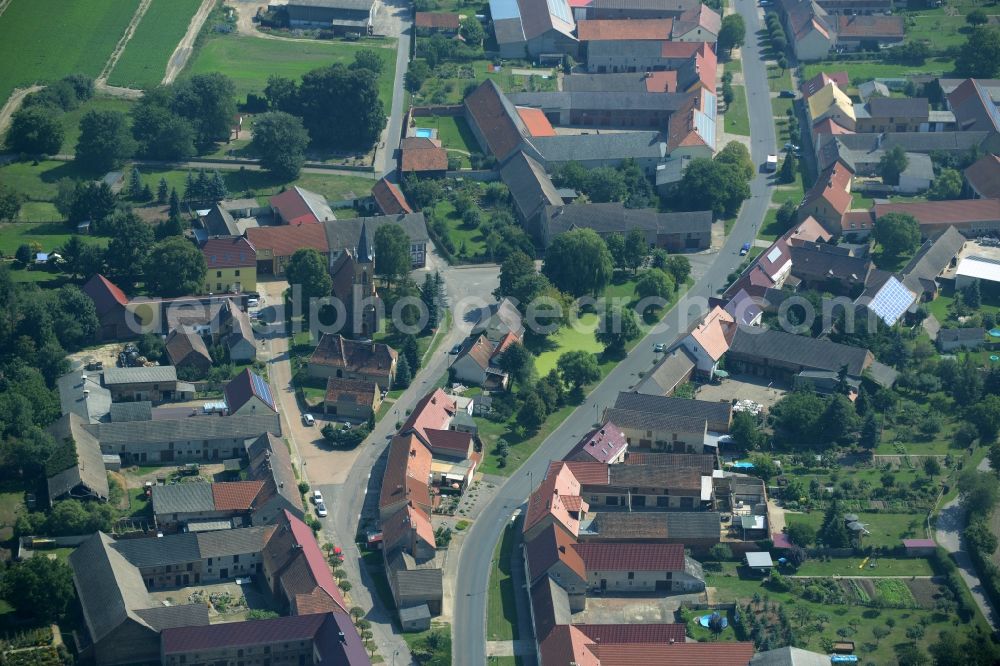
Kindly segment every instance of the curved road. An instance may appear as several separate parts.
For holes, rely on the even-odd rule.
[[[455,598],[453,633],[453,663],[461,666],[486,663],[486,608],[489,571],[494,548],[513,511],[524,502],[530,491],[529,483],[540,481],[550,461],[560,459],[593,425],[601,411],[613,403],[619,391],[630,389],[639,379],[639,373],[649,369],[654,360],[651,345],[655,343],[672,343],[699,312],[693,311],[687,318],[683,300],[666,315],[667,330],[652,333],[640,343],[562,424],[541,445],[534,455],[500,487],[493,502],[485,508],[470,530],[462,549],[455,589],[459,591]],[[748,43],[742,50],[743,71],[747,90],[752,140],[751,154],[755,164],[762,164],[767,154],[776,152],[773,116],[764,65],[755,39],[760,23],[757,7],[752,0],[735,0],[735,8],[745,18]],[[771,196],[768,176],[760,173],[751,183],[751,198],[744,204],[732,232],[714,263],[688,293],[687,300],[708,297],[724,286],[727,275],[739,265],[738,249],[746,242],[753,242],[756,231],[765,216]]]

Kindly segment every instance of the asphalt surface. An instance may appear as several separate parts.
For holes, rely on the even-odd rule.
[[[603,409],[613,404],[619,391],[628,390],[654,362],[652,347],[654,343],[672,344],[699,314],[685,305],[696,299],[705,299],[724,287],[727,275],[740,265],[739,248],[746,242],[752,242],[765,215],[771,196],[770,175],[760,174],[751,183],[751,198],[745,202],[733,230],[715,261],[681,301],[665,316],[666,330],[650,333],[543,443],[527,462],[513,474],[497,491],[496,497],[473,524],[462,550],[456,585],[453,631],[453,664],[461,665],[484,664],[486,652],[485,628],[488,580],[492,555],[496,544],[513,511],[523,504],[532,487],[542,479],[550,461],[561,459],[584,433],[593,427]],[[761,61],[755,35],[761,24],[756,6],[752,0],[735,0],[735,8],[745,18],[747,42],[742,51],[743,72],[747,88],[752,141],[751,154],[755,164],[762,164],[767,154],[776,152],[773,118],[764,65]]]
[[[388,121],[388,125],[385,142],[385,149],[382,154],[383,161],[382,165],[375,165],[375,170],[377,174],[387,175],[395,172],[397,153],[401,140],[405,114],[404,109],[405,94],[404,87],[405,76],[408,69],[413,27],[411,10],[408,3],[401,10],[395,8],[391,11],[400,11],[400,26],[397,47],[397,56],[393,89],[393,97]],[[382,11],[389,10],[389,4]]]

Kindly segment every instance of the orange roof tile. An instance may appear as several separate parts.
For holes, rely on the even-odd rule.
[[[554,136],[557,134],[541,109],[524,107],[516,107],[518,113],[532,137],[547,136]]]
[[[270,250],[275,257],[289,257],[297,250],[301,248],[312,248],[324,254],[330,252],[325,231],[324,225],[314,222],[296,224],[251,228],[247,229],[246,236],[256,249],[259,255],[266,250]]]
[[[680,642],[671,644],[653,644],[649,643],[631,644],[595,644],[588,646],[599,659],[600,666],[632,666],[636,664],[647,666],[747,666],[754,654],[754,644],[747,642],[686,643]]]
[[[668,70],[670,71],[651,72],[646,75],[645,82],[647,92],[677,92],[677,70]]]
[[[850,190],[852,174],[841,162],[837,162],[819,176],[814,185],[805,196],[804,205],[821,198],[827,201],[836,211],[842,215],[850,209],[853,200]]]
[[[212,483],[212,492],[215,509],[221,511],[234,511],[249,510],[253,507],[254,502],[264,485],[264,480]]]
[[[570,469],[568,463],[553,463],[546,477],[530,497],[523,525],[523,530],[528,531],[548,515],[552,515],[570,534],[577,535],[579,528],[579,520],[571,515],[571,511],[579,510],[569,508],[563,501],[564,497],[580,496],[580,483]],[[581,508],[586,504],[582,503]]]
[[[408,214],[413,212],[400,189],[394,184],[383,177],[372,187],[372,196],[382,213],[388,215]]]
[[[732,336],[736,329],[734,317],[717,305],[690,333],[691,337],[697,342],[712,359],[717,361],[728,351]]]
[[[400,148],[401,152],[401,171],[409,172],[445,171],[448,167],[448,160],[447,151],[435,143],[430,139],[422,137],[408,137],[402,141]]]
[[[690,58],[703,47],[703,43],[697,42],[675,42],[665,41],[661,46],[661,57],[668,58]]]
[[[428,429],[446,430],[449,422],[456,412],[457,408],[455,401],[451,398],[441,389],[437,388],[423,397],[416,405],[400,431],[404,433],[412,431],[418,434],[425,443],[429,443]]]
[[[577,23],[579,42],[590,41],[623,40],[635,41],[640,40],[669,40],[673,24],[673,19],[651,19],[635,20],[623,19],[621,20],[582,20]]]

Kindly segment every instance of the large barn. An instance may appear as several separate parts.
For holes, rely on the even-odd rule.
[[[337,32],[355,32],[368,34],[372,33],[379,0],[291,0],[283,8],[287,13],[290,26],[294,28],[305,28],[314,27],[331,29]],[[283,9],[279,5],[272,9]]]

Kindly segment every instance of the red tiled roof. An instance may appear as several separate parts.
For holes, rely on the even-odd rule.
[[[662,93],[671,92],[677,92],[678,87],[677,70],[667,70],[669,71],[651,72],[646,75],[645,82],[647,92],[658,92]]]
[[[384,215],[391,215],[408,214],[413,212],[400,189],[394,184],[388,181],[386,178],[382,178],[372,187],[372,195],[376,204]]]
[[[290,641],[302,641],[312,639],[328,616],[321,614],[310,614],[275,618],[256,621],[232,622],[202,626],[176,627],[166,628],[162,633],[162,649],[165,654],[170,654],[238,647]]]
[[[988,198],[1000,198],[1000,156],[989,154],[978,160],[964,171],[965,178],[980,196]]]
[[[821,72],[812,78],[803,83],[800,87],[804,97],[808,97],[821,89],[831,82],[835,83],[841,90],[846,90],[849,84],[849,74],[845,71],[840,71],[831,73]]]
[[[702,48],[695,54],[695,66],[702,86],[710,92],[714,93],[716,88],[717,62],[717,56],[710,46],[705,43],[701,43]]]
[[[837,135],[843,135],[854,134],[855,132],[838,124],[832,117],[826,117],[815,124],[812,129],[814,137],[822,134]]]
[[[573,546],[583,561],[587,571],[682,571],[685,565],[684,546],[680,544],[628,543],[578,543]]]
[[[263,480],[249,481],[223,482],[212,484],[212,492],[215,509],[219,511],[245,511],[251,509],[264,484]]]
[[[525,545],[527,559],[531,581],[534,581],[548,572],[556,563],[561,561],[584,581],[586,580],[586,570],[584,561],[574,549],[576,545],[574,537],[555,525],[549,525]]]
[[[500,161],[504,160],[517,149],[525,138],[527,131],[512,104],[506,101],[501,91],[492,80],[488,79],[465,98],[464,105],[471,120],[476,126],[487,144],[486,148]]]
[[[581,631],[572,625],[556,625],[542,641],[539,647],[541,655],[541,661],[544,666],[554,665],[565,666],[572,664],[579,666],[603,666],[591,649],[593,645],[590,639]]]
[[[874,211],[876,220],[889,213],[895,212],[909,214],[916,218],[920,224],[952,224],[980,222],[1000,221],[1000,199],[975,199],[970,200],[932,201],[913,203],[874,204]]]
[[[293,187],[274,196],[269,199],[269,204],[280,213],[286,224],[294,224],[300,222],[318,222],[318,219],[297,187]]]
[[[327,383],[325,397],[325,402],[353,402],[360,405],[372,405],[378,385],[374,382],[333,377],[329,377]]]
[[[567,457],[583,453],[600,463],[607,463],[611,460],[617,458],[626,447],[627,443],[625,435],[614,423],[606,422],[601,427],[590,432],[571,450]]]
[[[600,462],[574,461],[568,461],[564,463],[555,462],[550,464],[550,474],[553,468],[561,464],[566,465],[576,478],[581,485],[607,485],[609,480],[608,465]]]
[[[541,109],[525,107],[516,107],[518,113],[532,137],[547,136],[554,136],[557,134]]]
[[[242,237],[214,237],[207,240],[201,249],[206,261],[207,269],[233,268],[256,267],[256,251],[249,241]]]
[[[320,588],[333,600],[342,612],[347,612],[342,594],[333,576],[330,568],[311,529],[304,522],[285,510],[284,515],[297,545],[301,546],[300,553],[305,559],[316,584]]]
[[[729,642],[695,643],[677,642],[673,644],[626,644],[592,645],[591,650],[599,658],[601,666],[634,666],[639,663],[645,666],[747,666],[754,654],[754,644],[749,642]]]
[[[383,509],[404,501],[409,501],[424,506],[431,506],[429,485],[432,456],[430,450],[414,435],[396,435],[391,442],[381,487],[379,504]]]
[[[704,43],[698,42],[675,42],[665,41],[661,47],[661,57],[668,58],[689,58],[694,56],[702,47]]]
[[[452,451],[465,457],[470,452],[472,441],[472,436],[468,433],[449,430],[435,429],[428,428],[424,431],[428,438],[430,446],[434,449],[442,449],[448,451]]]
[[[682,643],[686,640],[685,625],[681,623],[669,624],[575,624],[574,626],[594,642],[602,645],[613,644],[668,643],[672,641]]]
[[[904,35],[904,19],[899,16],[859,15],[857,16],[838,16],[838,37],[859,38],[889,38],[902,39]]]
[[[460,21],[458,13],[416,12],[415,17],[414,24],[417,28],[440,29],[448,29],[457,30],[460,26]]]
[[[309,359],[310,364],[322,365],[370,375],[379,375],[388,378],[393,372],[392,367],[399,354],[385,343],[365,342],[345,339],[341,334],[324,334]]]
[[[438,388],[423,397],[415,406],[400,431],[404,433],[412,431],[417,433],[425,442],[429,443],[428,430],[439,429],[444,429],[457,410],[456,403],[442,389]]]
[[[401,153],[401,171],[406,172],[444,171],[448,169],[448,158],[446,150],[439,145],[435,144],[431,139],[423,137],[408,137],[403,140],[400,147]]]
[[[301,248],[312,248],[324,254],[329,252],[328,242],[323,225],[315,222],[250,228],[246,231],[247,238],[258,252],[270,249],[275,257],[289,257],[297,250]]]
[[[96,273],[81,289],[94,302],[97,313],[100,317],[113,308],[126,306],[129,300],[122,290],[102,275]]]
[[[528,505],[523,524],[523,530],[527,532],[549,515],[562,524],[568,532],[576,534],[579,528],[579,519],[571,515],[569,503],[578,504],[583,508],[583,504],[567,498],[579,497],[580,484],[576,477],[569,469],[569,463],[556,462],[551,464],[546,476],[529,498]]]
[[[828,169],[820,174],[812,188],[806,193],[803,205],[807,205],[813,201],[822,198],[831,204],[835,210],[842,215],[850,209],[853,199],[848,187],[852,178],[851,172],[841,162],[837,162]]]
[[[673,19],[667,19],[654,19],[632,20],[628,19],[612,20],[582,20],[577,22],[578,36],[580,42],[593,41],[622,40],[634,41],[643,40],[669,40],[673,24]]]

